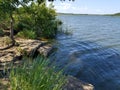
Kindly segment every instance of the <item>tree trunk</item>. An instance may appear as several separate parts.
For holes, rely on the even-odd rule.
[[[13,46],[15,43],[14,36],[14,32],[13,28],[14,20],[12,15],[11,15],[10,28],[10,37],[12,41]]]
[[[14,21],[14,19],[11,14],[10,19],[11,17],[10,26],[10,37],[12,41],[12,44],[9,46],[4,48],[0,48],[0,50],[5,50],[10,48],[15,45],[14,34],[13,27]]]

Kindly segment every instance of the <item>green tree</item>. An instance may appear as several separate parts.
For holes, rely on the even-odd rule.
[[[14,27],[14,19],[13,15],[17,10],[19,5],[25,6],[26,5],[31,1],[34,1],[32,0],[0,0],[0,10],[1,16],[0,14],[1,17],[0,18],[3,18],[3,16],[8,16],[10,19],[10,37],[12,41],[12,47],[15,43],[14,36],[13,25]]]
[[[19,30],[27,30],[25,29],[29,30],[31,29],[36,32],[37,36],[47,38],[54,38],[54,37],[56,34],[57,27],[56,22],[57,24],[56,19],[56,15],[57,15],[51,4],[50,7],[46,7],[45,2],[37,3],[39,2],[32,2],[26,9],[22,7],[20,8],[19,9],[19,13],[20,11],[18,18],[19,19],[18,24],[19,25],[21,29]]]
[[[10,37],[12,41],[12,45],[16,44],[15,43],[14,37],[14,33],[13,29],[15,21],[14,18],[14,12],[15,14],[18,10],[20,5],[21,6],[27,11],[27,13],[31,13],[31,9],[30,11],[29,8],[28,9],[30,3],[32,2],[33,3],[34,2],[35,4],[36,2],[39,7],[37,8],[41,9],[39,8],[40,6],[39,5],[44,2],[47,0],[44,0],[0,0],[0,17],[1,15],[0,19],[6,16],[10,18]],[[34,16],[36,13],[36,11],[33,11],[32,12]],[[49,1],[56,1],[54,0],[48,0]],[[66,1],[64,0],[59,0],[62,1]],[[46,13],[48,12],[44,12],[42,13]],[[34,10],[34,7],[32,7],[33,9]],[[44,8],[44,9],[48,10],[45,8]],[[35,21],[36,23],[36,18]],[[70,0],[68,0],[70,1],[72,1]],[[73,1],[75,0],[72,0]],[[39,12],[38,13],[39,15]]]
[[[14,20],[13,15],[14,11],[16,11],[18,5],[18,1],[16,0],[0,0],[0,10],[2,14],[6,16],[7,14],[9,16],[10,20],[10,37],[12,41],[13,46],[15,43],[15,41],[13,35],[14,35],[13,28]]]

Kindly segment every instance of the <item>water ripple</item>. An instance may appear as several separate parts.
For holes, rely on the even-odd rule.
[[[95,86],[95,90],[120,90],[120,24],[119,26],[120,21],[120,17],[102,16],[87,16],[81,15],[83,16],[76,15],[78,16],[70,15],[62,15],[59,17],[68,27],[69,25],[72,30],[73,28],[73,35],[71,36],[64,36],[62,35],[58,37],[58,43],[59,41],[58,49],[55,54],[56,60],[59,67],[66,67],[65,73],[68,74],[72,75],[84,81],[91,83]]]

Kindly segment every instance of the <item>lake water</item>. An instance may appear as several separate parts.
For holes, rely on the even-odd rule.
[[[56,44],[58,49],[57,50],[55,53],[55,57],[60,68],[65,66],[65,72],[70,75],[72,75],[78,78],[79,79],[92,84],[95,86],[95,90],[120,90],[120,17],[114,16],[99,16],[79,15],[61,15],[57,17],[60,18],[63,22],[64,23],[63,27],[66,28],[71,31],[72,30],[73,35],[59,35],[57,39],[57,43]]]

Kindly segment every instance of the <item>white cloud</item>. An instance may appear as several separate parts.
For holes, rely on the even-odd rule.
[[[60,2],[56,4],[54,3],[52,4],[56,7],[53,8],[55,8],[57,12],[66,13],[72,13],[85,14],[92,14],[90,13],[95,14],[102,14],[106,13],[105,10],[95,8],[91,8],[84,5],[85,6],[77,6],[72,3],[74,2]],[[50,4],[49,2],[48,4]]]
[[[68,12],[68,10],[70,10],[72,6],[72,4],[70,3],[62,3],[62,1],[59,5],[55,5],[55,10],[56,8],[57,12]]]
[[[72,5],[72,3],[66,3],[68,2],[64,3],[60,3],[59,5],[55,5],[55,10],[56,8],[57,12],[68,13],[85,13],[89,11],[88,7],[86,6],[82,6],[80,7]]]
[[[84,6],[80,7],[71,7],[71,11],[73,11],[75,13],[83,13],[81,14],[88,12],[89,10],[87,6]]]

